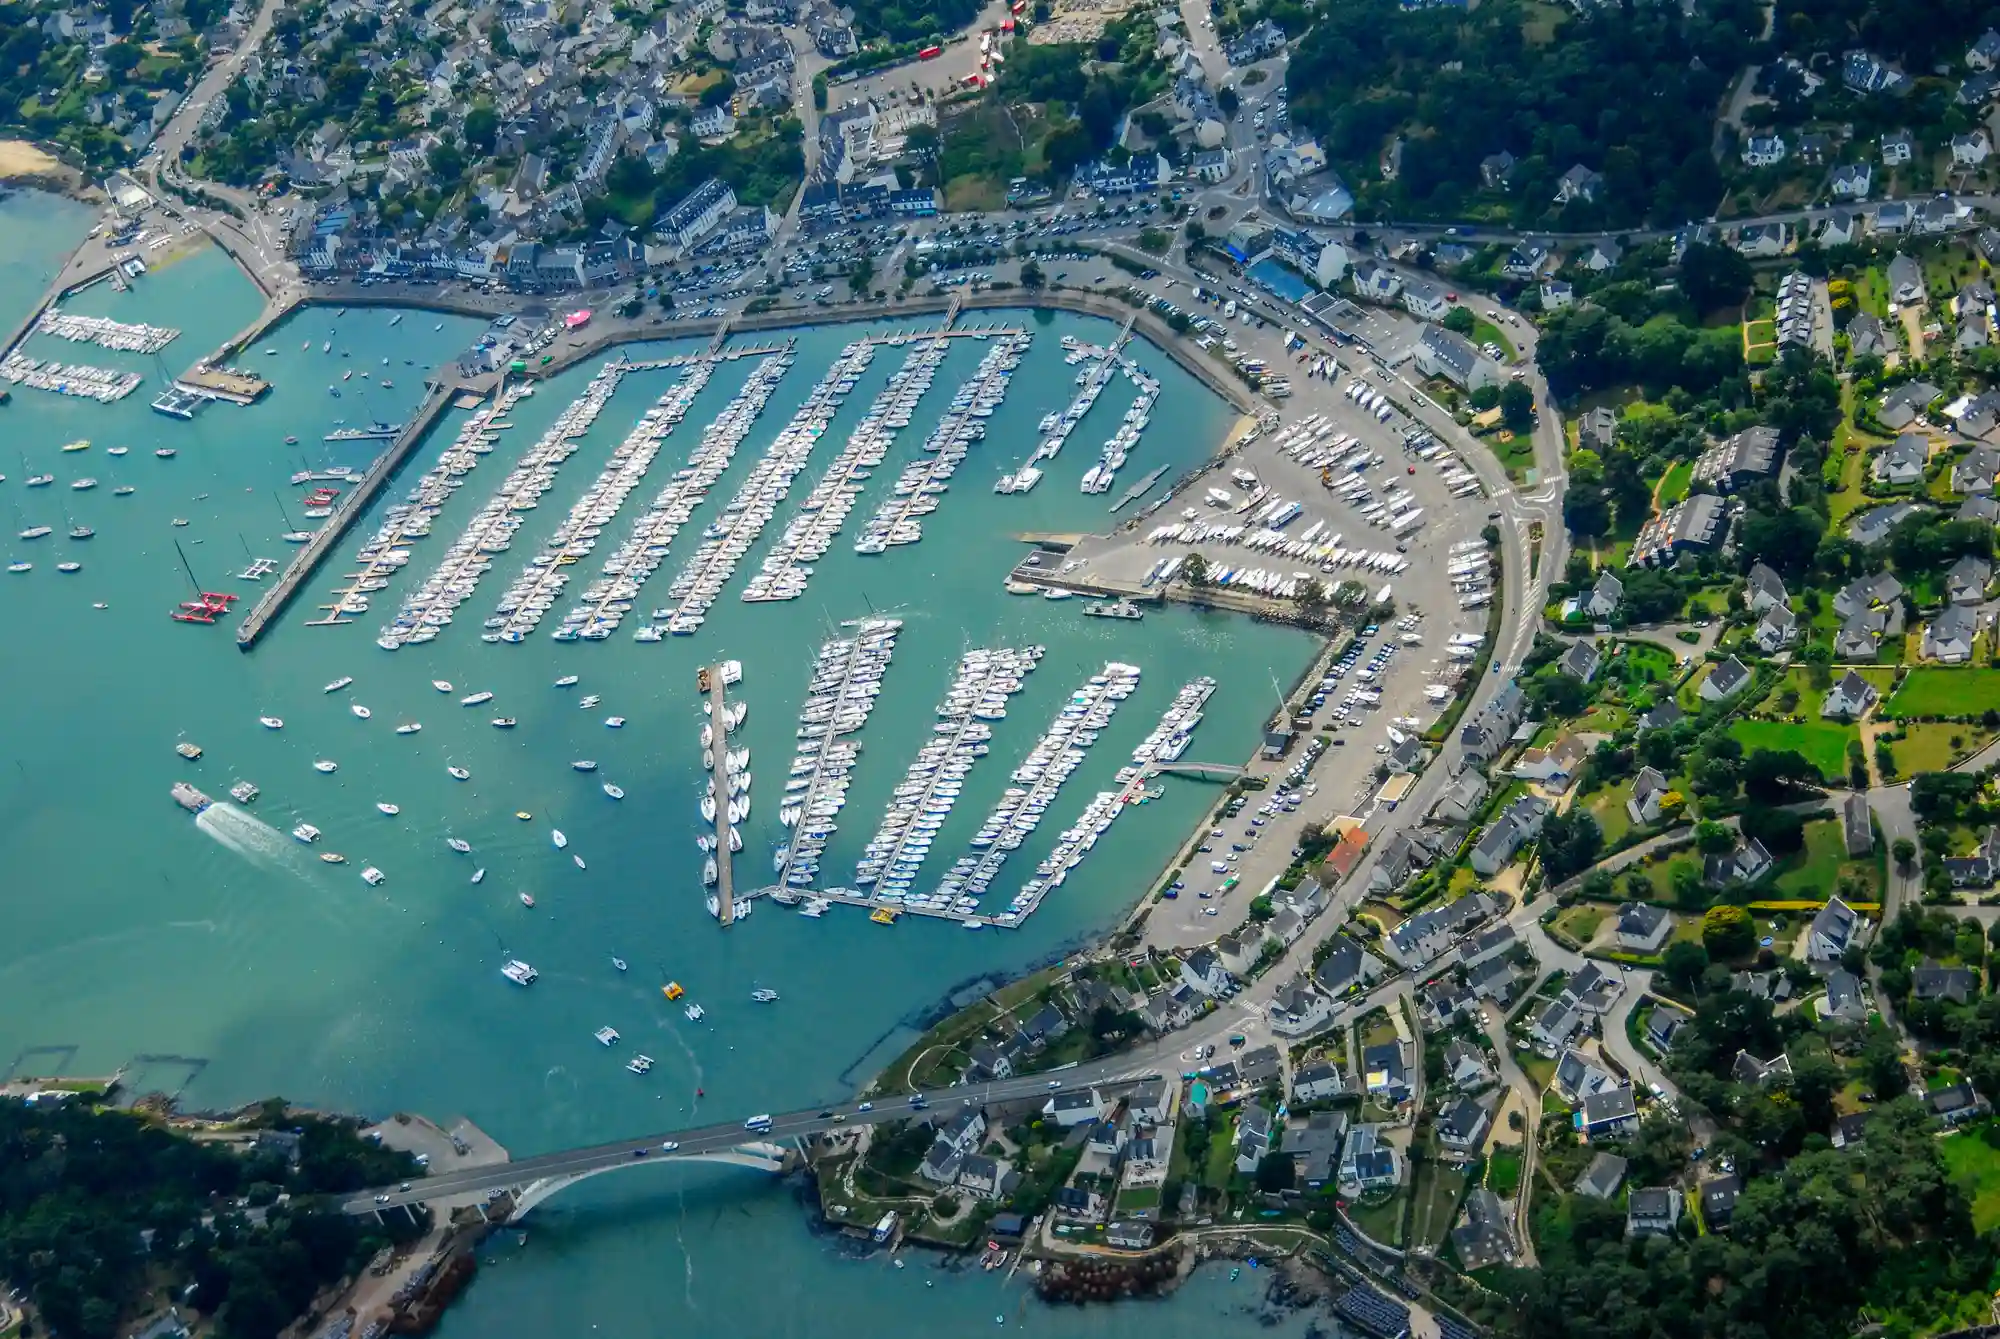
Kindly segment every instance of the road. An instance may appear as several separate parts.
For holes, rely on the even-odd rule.
[[[906,1120],[917,1110],[906,1096],[873,1103],[845,1103],[773,1115],[768,1129],[751,1130],[738,1121],[661,1132],[460,1171],[445,1171],[416,1181],[358,1191],[338,1204],[345,1214],[364,1214],[398,1206],[479,1195],[547,1178],[600,1172],[648,1158],[660,1161],[684,1160],[698,1154],[724,1152],[746,1143],[798,1139],[836,1130]],[[1173,1047],[1164,1043],[1065,1070],[1056,1079],[1044,1074],[1022,1076],[979,1086],[937,1089],[921,1094],[927,1105],[940,1111],[1052,1097],[1056,1090],[1115,1089],[1139,1083],[1161,1063],[1171,1063]],[[662,1147],[670,1142],[677,1146],[671,1153]]]

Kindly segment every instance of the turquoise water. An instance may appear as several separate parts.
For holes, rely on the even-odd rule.
[[[477,626],[674,372],[631,375],[518,536],[436,643],[388,655],[373,640],[406,587],[423,580],[509,467],[596,370],[580,367],[538,390],[368,614],[343,627],[304,627],[374,522],[366,519],[253,654],[236,652],[230,625],[181,626],[166,615],[193,587],[256,594],[234,575],[252,556],[289,557],[278,533],[300,523],[296,468],[366,462],[370,444],[322,445],[336,419],[402,418],[421,396],[422,371],[468,346],[477,322],[355,309],[306,313],[244,357],[277,386],[257,407],[214,406],[190,424],[150,412],[162,368],[152,359],[38,339],[34,351],[147,373],[141,392],[112,407],[20,389],[4,410],[2,542],[36,569],[0,579],[0,604],[16,634],[0,721],[11,755],[0,814],[0,1059],[24,1055],[27,1072],[105,1073],[141,1053],[202,1059],[184,1100],[215,1107],[273,1092],[329,1107],[469,1117],[518,1153],[819,1101],[851,1090],[945,993],[984,973],[1011,973],[1085,939],[1122,915],[1214,792],[1169,780],[1165,799],[1124,815],[1084,867],[1015,934],[911,920],[887,930],[844,908],[811,922],[769,904],[726,934],[705,914],[699,869],[697,664],[740,658],[756,784],[740,881],[762,883],[810,653],[839,620],[892,611],[907,620],[826,870],[844,882],[965,646],[1042,642],[1049,649],[973,777],[925,872],[941,876],[1064,695],[1108,658],[1140,664],[1146,677],[988,900],[1003,902],[1190,676],[1224,679],[1189,756],[1237,760],[1253,749],[1274,678],[1289,683],[1312,650],[1304,637],[1238,619],[1173,610],[1138,623],[1081,619],[1077,606],[1003,594],[1016,531],[1103,528],[1108,500],[1075,489],[1130,392],[1110,392],[1033,495],[996,497],[990,482],[1032,448],[1035,422],[1074,393],[1059,337],[1106,338],[1104,322],[1024,313],[1036,340],[1007,400],[914,547],[867,558],[837,543],[799,602],[745,606],[735,595],[791,513],[782,507],[695,638],[591,644],[482,645]],[[537,1329],[778,1335],[993,1321],[1022,1285],[844,1259],[841,1245],[813,1236],[788,1191],[724,1169],[675,1168],[587,1182],[537,1212],[530,1247],[504,1257],[447,1319],[452,1336]],[[94,288],[72,308],[183,328],[163,367],[177,372],[255,316],[257,295],[218,252],[163,266],[128,294]],[[640,601],[655,604],[711,519],[855,327],[800,331],[798,363]],[[0,311],[24,311],[87,216],[37,195],[0,200],[0,231],[19,242],[0,269]],[[1172,1307],[1021,1314],[1050,1333],[1193,1333],[1255,1298],[1254,1284],[1203,1277]],[[1127,473],[1201,459],[1228,430],[1228,410],[1155,353],[1166,390]],[[747,359],[719,369],[600,548],[606,554],[750,370]],[[849,541],[987,346],[962,341],[847,524]],[[904,352],[883,348],[791,495],[802,497]],[[220,798],[238,777],[263,788],[248,810],[191,822],[166,793],[182,777]],[[641,1082],[590,1039],[607,1022],[660,1064]],[[679,979],[710,1013],[693,1026],[657,994],[661,979]],[[191,1070],[159,1060],[139,1067],[140,1087],[178,1088]],[[533,991],[510,988],[496,972],[510,954],[541,970]],[[326,833],[313,851],[283,835],[304,820]],[[415,463],[432,462],[457,421],[449,415]],[[14,541],[28,524],[55,525],[55,539]],[[781,990],[777,1006],[749,1004],[754,984]],[[490,707],[462,709],[458,695],[494,691]],[[21,478],[46,469],[58,485],[29,491]],[[196,764],[173,754],[181,738],[205,748]],[[98,531],[87,543],[61,538],[78,521]]]

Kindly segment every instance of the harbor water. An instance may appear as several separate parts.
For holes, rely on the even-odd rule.
[[[452,411],[252,654],[236,651],[233,614],[209,627],[168,618],[199,590],[258,594],[238,573],[256,558],[289,559],[283,532],[309,527],[296,470],[365,466],[381,443],[321,441],[334,428],[405,419],[422,398],[424,374],[470,347],[482,323],[418,312],[307,310],[240,357],[275,389],[247,409],[218,403],[186,423],[148,408],[169,377],[253,319],[260,300],[223,255],[211,250],[158,266],[125,294],[99,284],[64,310],[181,329],[161,359],[35,336],[27,350],[145,374],[141,392],[111,406],[16,387],[0,459],[0,547],[33,570],[0,576],[12,640],[0,728],[10,745],[0,815],[0,1057],[27,1073],[105,1073],[143,1054],[132,1081],[211,1108],[273,1093],[330,1108],[470,1118],[518,1154],[815,1103],[852,1091],[952,992],[1078,946],[1124,914],[1217,793],[1211,785],[1167,778],[1164,797],[1127,814],[1021,929],[976,932],[918,917],[884,928],[850,907],[806,920],[767,900],[725,933],[702,905],[698,665],[740,659],[754,798],[736,887],[769,884],[779,796],[813,652],[845,622],[875,613],[905,620],[820,882],[845,884],[967,648],[1044,644],[1048,653],[1007,710],[922,872],[935,887],[1064,698],[1110,659],[1140,666],[1144,678],[986,899],[998,911],[1192,677],[1221,681],[1186,757],[1237,763],[1313,650],[1305,636],[1232,616],[1169,609],[1136,621],[1082,618],[1079,604],[1004,593],[1020,532],[1104,529],[1109,502],[1157,464],[1182,469],[1215,450],[1232,425],[1228,408],[1143,342],[1131,352],[1165,384],[1149,426],[1108,497],[1077,489],[1133,394],[1115,384],[1032,494],[998,497],[991,484],[1032,452],[1039,420],[1075,394],[1060,337],[1108,342],[1109,323],[1050,313],[980,313],[1034,332],[1022,369],[914,545],[864,556],[852,542],[989,346],[960,339],[797,601],[746,605],[740,590],[908,348],[882,347],[696,635],[635,643],[633,619],[605,643],[555,643],[552,618],[520,645],[482,644],[479,625],[677,371],[631,373],[518,533],[436,641],[385,653],[374,638],[527,449],[602,364],[574,368],[523,401],[404,567],[349,625],[309,627],[381,514],[452,439],[466,411]],[[513,1331],[797,1335],[1007,1324],[1054,1334],[1211,1334],[1262,1291],[1204,1272],[1173,1305],[1081,1313],[1018,1305],[1023,1281],[848,1258],[845,1242],[813,1234],[791,1191],[736,1169],[654,1166],[583,1183],[536,1211],[528,1247],[511,1244],[443,1324],[450,1337]],[[718,512],[847,341],[887,323],[798,330],[796,364],[636,604],[652,609]],[[25,192],[0,198],[0,312],[16,320],[90,220],[80,207]],[[564,611],[757,363],[721,364],[557,605]],[[167,795],[180,779],[224,802],[194,822]],[[670,978],[707,1009],[697,1025],[659,996]],[[526,991],[499,976],[511,956],[541,972]],[[622,1050],[656,1057],[649,1077],[624,1072]],[[635,360],[693,348],[669,343],[628,348]],[[261,788],[246,806],[224,800],[242,778]],[[626,1044],[608,1053],[591,1034],[608,1023]],[[310,847],[288,835],[301,822],[324,834]]]

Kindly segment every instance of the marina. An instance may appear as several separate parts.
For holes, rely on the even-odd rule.
[[[558,640],[605,640],[617,629],[655,571],[668,555],[671,544],[733,460],[736,451],[761,416],[777,386],[794,361],[790,353],[765,356],[746,379],[737,394],[707,428],[687,461],[633,524],[631,534],[602,565],[600,578],[584,589],[580,602],[567,613],[553,636]],[[658,642],[663,637],[658,627],[649,623],[636,633],[637,640]]]
[[[819,650],[800,714],[795,755],[790,765],[778,817],[792,834],[774,855],[774,869],[791,889],[811,888],[820,873],[821,858],[837,826],[833,821],[844,806],[859,745],[844,738],[861,730],[875,706],[903,621],[893,618],[868,618],[854,623],[852,636],[828,640]]]
[[[956,863],[932,896],[958,905],[963,898],[976,902],[984,896],[1008,856],[1032,835],[1057,793],[1084,758],[1121,703],[1137,688],[1141,672],[1137,666],[1111,661],[1068,697],[1050,726],[1012,775],[1013,781],[970,842],[975,854]],[[1015,898],[1010,911],[994,917],[996,924],[1015,924],[1035,903],[1025,892]]]
[[[630,494],[643,482],[668,437],[676,430],[715,372],[715,363],[704,361],[688,367],[677,382],[650,407],[611,455],[610,462],[574,504],[568,514],[500,600],[493,616],[486,620],[483,640],[519,643],[538,626],[569,582],[570,568],[591,553],[604,528],[612,522]]]
[[[110,350],[151,355],[158,352],[179,336],[180,331],[174,328],[122,322],[103,317],[70,314],[52,306],[43,313],[35,328],[37,333],[67,340],[76,343],[90,343]]]
[[[16,351],[0,362],[0,380],[61,395],[92,399],[108,404],[122,399],[136,390],[143,380],[142,374],[81,364],[65,364],[32,358]]]
[[[931,386],[950,346],[947,338],[921,338],[885,386],[832,464],[806,497],[757,572],[747,581],[741,598],[748,603],[793,600],[805,592],[815,563],[825,556],[864,489],[870,471],[882,464],[899,431],[908,426],[921,398]]]
[[[655,610],[652,617],[674,636],[697,632],[739,563],[767,525],[842,404],[874,357],[875,344],[863,339],[845,346],[761,459],[751,469],[720,517],[705,530],[703,541],[669,587],[667,607]]]
[[[985,437],[985,423],[1004,400],[1012,374],[1029,347],[1030,337],[1023,333],[1003,333],[983,357],[973,377],[955,394],[949,408],[922,447],[927,457],[906,466],[892,491],[856,541],[854,551],[860,554],[881,554],[890,547],[918,543],[922,538],[921,518],[935,511],[955,471],[965,458],[971,445]]]
[[[926,855],[957,801],[966,778],[979,758],[987,755],[993,734],[992,722],[1006,718],[1008,697],[1018,693],[1046,650],[1039,646],[970,650],[962,658],[944,700],[938,705],[933,737],[918,750],[857,867],[853,882],[862,887],[873,887],[882,902],[931,906],[929,896],[910,892]],[[965,913],[977,910],[976,900],[951,908]]]

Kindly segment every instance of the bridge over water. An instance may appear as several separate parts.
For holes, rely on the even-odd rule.
[[[1146,1060],[1124,1055],[1050,1074],[1026,1075],[983,1084],[886,1097],[875,1103],[849,1103],[772,1115],[768,1127],[751,1131],[740,1121],[663,1132],[458,1171],[438,1170],[418,1181],[357,1191],[338,1204],[347,1215],[376,1213],[399,1206],[429,1203],[447,1208],[511,1197],[510,1217],[515,1220],[560,1191],[591,1176],[663,1163],[690,1162],[722,1163],[775,1174],[786,1170],[788,1148],[805,1137],[843,1128],[904,1120],[926,1109],[947,1113],[975,1103],[981,1106],[1050,1097],[1055,1090],[1094,1088],[1103,1093],[1127,1088],[1153,1076]]]

